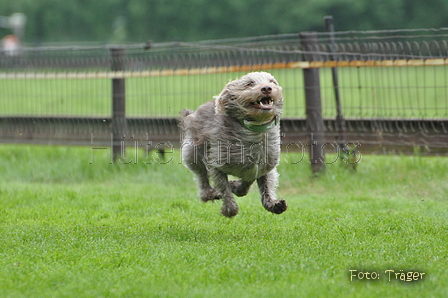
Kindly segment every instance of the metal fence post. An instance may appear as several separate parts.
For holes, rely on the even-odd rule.
[[[123,142],[126,131],[125,102],[126,101],[125,94],[125,78],[113,78],[112,81],[112,139],[113,143],[112,145],[113,159],[114,163],[119,157],[125,158],[125,147]],[[111,48],[111,70],[115,72],[125,70],[125,52],[124,48]]]
[[[306,110],[307,126],[310,137],[310,162],[313,174],[316,174],[324,170],[325,166],[325,161],[324,144],[325,140],[324,131],[324,125],[322,115],[322,109],[320,87],[319,68],[304,68],[304,84],[305,92]],[[305,51],[302,60],[310,62],[314,60],[313,53],[317,51],[317,34],[314,32],[304,32],[300,34],[302,50]]]
[[[347,149],[345,143],[345,120],[343,116],[341,105],[340,95],[339,90],[339,83],[337,67],[332,67],[332,71],[333,87],[335,96],[336,110],[337,114],[335,123],[338,131],[337,142],[340,150],[340,154],[347,154]],[[330,59],[336,62],[336,48],[334,36],[333,16],[325,16],[324,18],[326,30],[329,36],[328,41],[330,48]]]

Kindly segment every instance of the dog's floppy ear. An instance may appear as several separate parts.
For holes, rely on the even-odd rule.
[[[219,95],[214,97],[215,99],[215,113],[216,115],[221,114],[225,114],[225,107],[226,103],[234,99],[235,96],[233,94],[232,95],[226,85],[226,87]]]
[[[215,114],[217,115],[221,114],[225,114],[225,109],[224,104],[225,106],[224,94],[222,94],[226,91],[224,89],[220,94],[214,97],[215,99]]]

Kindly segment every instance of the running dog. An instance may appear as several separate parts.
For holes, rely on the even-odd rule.
[[[185,109],[181,112],[182,117],[180,123],[183,135],[182,146],[182,157],[184,165],[195,174],[199,190],[199,196],[203,202],[221,199],[223,203],[221,213],[227,217],[232,217],[238,214],[239,208],[232,194],[240,197],[247,194],[251,185],[256,179],[261,195],[261,202],[265,209],[273,213],[280,214],[288,208],[285,201],[276,199],[276,190],[278,183],[278,174],[276,168],[279,162],[280,148],[280,126],[279,122],[282,111],[283,101],[282,89],[271,74],[264,72],[252,72],[236,80],[229,82],[215,99],[200,106],[195,112]],[[239,180],[228,181],[228,175],[238,177]],[[209,178],[214,182],[212,188]]]

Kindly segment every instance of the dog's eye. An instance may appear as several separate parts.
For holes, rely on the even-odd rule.
[[[278,83],[274,80],[270,80],[270,82],[276,85],[278,85]]]
[[[255,85],[255,82],[253,81],[249,81],[246,85],[246,87],[251,87]]]

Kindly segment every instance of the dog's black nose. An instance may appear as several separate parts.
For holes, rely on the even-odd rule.
[[[264,94],[266,94],[266,95],[271,93],[272,89],[270,86],[265,86],[261,88],[261,92]]]

